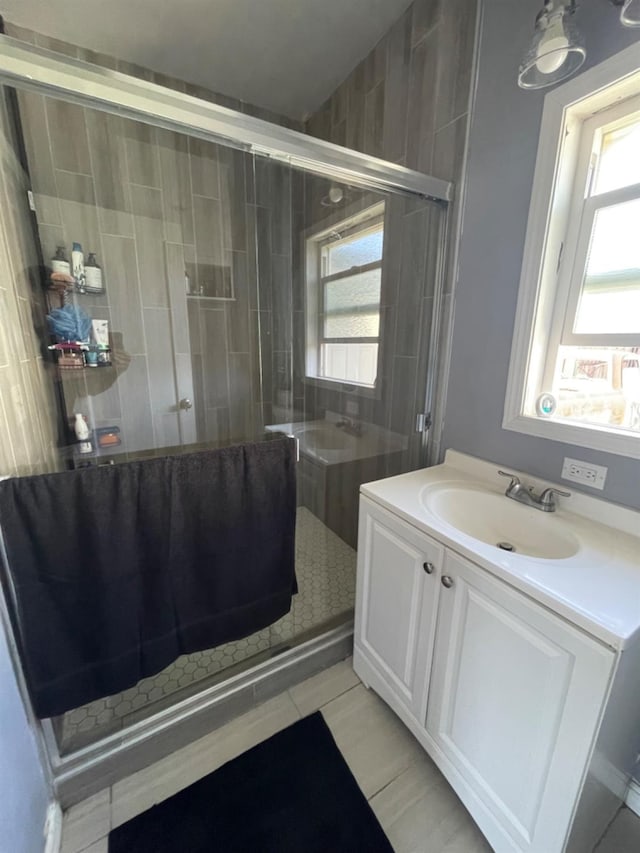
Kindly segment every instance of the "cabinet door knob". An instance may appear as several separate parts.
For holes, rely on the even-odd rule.
[[[428,574],[430,574],[434,573],[435,569],[435,567],[433,563],[429,561],[427,561],[423,563],[423,567],[424,571]]]
[[[447,575],[443,575],[441,579],[442,584],[447,588],[451,588],[454,584],[453,578]]]

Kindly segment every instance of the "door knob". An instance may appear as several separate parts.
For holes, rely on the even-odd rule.
[[[185,397],[186,398],[182,398],[179,402],[179,408],[182,410],[186,411],[191,409],[193,405],[191,400],[190,399]]]
[[[447,588],[451,588],[454,584],[453,578],[447,575],[443,575],[441,579],[442,584]]]
[[[431,562],[427,561],[423,563],[423,567],[424,571],[428,574],[432,574],[435,570],[435,565]]]

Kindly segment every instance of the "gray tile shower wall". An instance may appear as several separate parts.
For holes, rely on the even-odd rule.
[[[105,274],[106,294],[76,296],[77,302],[93,317],[109,320],[116,356],[114,377],[93,370],[79,377],[66,375],[64,385],[68,410],[87,413],[92,427],[119,426],[127,453],[197,442],[225,442],[257,436],[271,419],[272,400],[282,406],[288,419],[291,406],[291,324],[289,317],[291,301],[291,177],[287,168],[266,162],[255,165],[252,156],[182,135],[22,91],[18,96],[44,257],[51,258],[57,246],[79,241],[86,251],[96,251]],[[293,122],[198,88],[9,26],[10,35],[142,77],[289,126]],[[193,399],[192,413],[179,411],[179,399]]]
[[[460,127],[464,127],[468,109],[476,24],[477,0],[416,0],[405,13],[330,97],[320,109],[307,120],[305,130],[310,134],[376,156],[449,180],[456,180],[461,166],[461,150],[442,145],[442,133],[449,128],[447,138],[457,135],[450,125],[462,119]]]
[[[57,470],[57,427],[53,416],[54,404],[51,385],[40,349],[39,340],[44,324],[44,307],[40,298],[40,280],[39,261],[26,195],[27,183],[25,174],[18,158],[15,131],[6,91],[1,90],[0,97],[0,203],[2,210],[0,225],[0,428],[0,474],[11,476],[20,476]]]
[[[305,129],[307,133],[456,183],[456,197],[450,217],[450,234],[454,233],[460,209],[466,138],[468,129],[478,0],[417,0],[314,115],[307,120]],[[374,407],[375,421],[403,432],[411,431],[410,418],[423,407],[427,369],[443,374],[442,365],[429,365],[427,360],[436,249],[439,241],[437,215],[415,203],[393,198],[387,205],[385,221],[385,251],[383,273],[383,384],[384,390],[380,403]],[[349,390],[320,394],[319,406],[343,412]],[[446,293],[453,292],[455,239],[449,237],[447,249]],[[446,387],[444,377],[438,382],[438,413],[441,418]],[[451,311],[443,316],[443,338],[450,338]],[[439,422],[432,435],[436,446],[439,441]],[[438,458],[439,447],[431,450],[431,458]],[[411,409],[406,405],[407,395],[415,402]]]

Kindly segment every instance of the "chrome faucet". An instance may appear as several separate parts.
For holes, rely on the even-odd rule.
[[[363,430],[361,422],[353,420],[351,417],[344,415],[340,421],[336,422],[336,427],[344,430],[346,433],[356,437],[362,436]]]
[[[505,492],[507,497],[544,512],[552,512],[556,511],[557,507],[555,496],[570,497],[571,493],[551,487],[546,488],[537,495],[534,491],[534,486],[527,487],[522,484],[518,476],[512,473],[499,470],[498,474],[505,477],[509,477],[511,481]]]

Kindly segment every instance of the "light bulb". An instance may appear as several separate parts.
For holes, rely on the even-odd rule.
[[[542,74],[551,74],[557,72],[567,59],[568,53],[569,41],[565,33],[561,13],[548,27],[538,45],[537,52],[536,66]]]
[[[342,201],[344,196],[344,192],[340,187],[332,186],[329,191],[329,198],[332,203],[336,204]]]
[[[573,24],[572,17],[577,7],[574,0],[545,0],[543,8],[536,17],[534,36],[520,64],[518,72],[518,85],[524,89],[541,89],[559,82],[574,74],[583,64],[586,54],[582,37]]]

